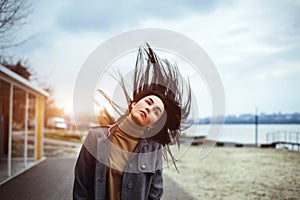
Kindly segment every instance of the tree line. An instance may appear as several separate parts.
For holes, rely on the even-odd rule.
[[[277,113],[269,114],[261,113],[258,117],[258,123],[261,124],[300,124],[300,113],[295,113],[287,114]],[[230,115],[225,117],[225,124],[254,124],[255,122],[255,115],[253,114],[243,114],[239,115]],[[210,117],[205,117],[207,118],[202,118],[198,120],[197,121],[198,124],[210,124],[211,122],[212,121]]]

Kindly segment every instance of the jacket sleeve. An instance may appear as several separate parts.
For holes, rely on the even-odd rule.
[[[160,145],[157,151],[156,169],[154,174],[153,177],[151,184],[149,195],[149,199],[152,200],[157,200],[162,198],[163,194],[163,172],[162,155],[162,146]]]
[[[80,151],[75,167],[75,175],[73,189],[73,199],[76,200],[90,199],[94,199],[94,189],[95,171],[96,158],[90,153],[90,149],[89,146],[92,145],[90,133],[89,133]]]
[[[152,180],[149,196],[149,200],[158,200],[162,198],[163,192],[163,182],[162,169],[157,169],[155,173]]]

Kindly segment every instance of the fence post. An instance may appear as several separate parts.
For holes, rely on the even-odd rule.
[[[284,131],[284,141],[287,141],[287,133],[288,132]]]
[[[258,147],[258,110],[256,107],[255,121],[255,146]]]

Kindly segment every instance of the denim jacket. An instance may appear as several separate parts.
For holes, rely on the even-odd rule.
[[[108,127],[103,127],[91,128],[82,146],[75,168],[75,174],[73,190],[73,199],[90,199],[105,200],[109,198],[107,174],[109,163],[109,156],[111,140],[109,132],[114,130]],[[162,145],[154,141],[145,138],[141,138],[131,157],[130,157],[124,170],[122,183],[121,200],[133,200],[160,199],[163,193],[162,161]]]

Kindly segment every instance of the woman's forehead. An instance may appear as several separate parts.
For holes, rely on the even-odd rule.
[[[162,107],[163,109],[164,107],[164,105],[162,99],[155,95],[149,95],[147,96],[146,96],[142,99],[149,99],[153,101],[153,103],[158,105]]]

